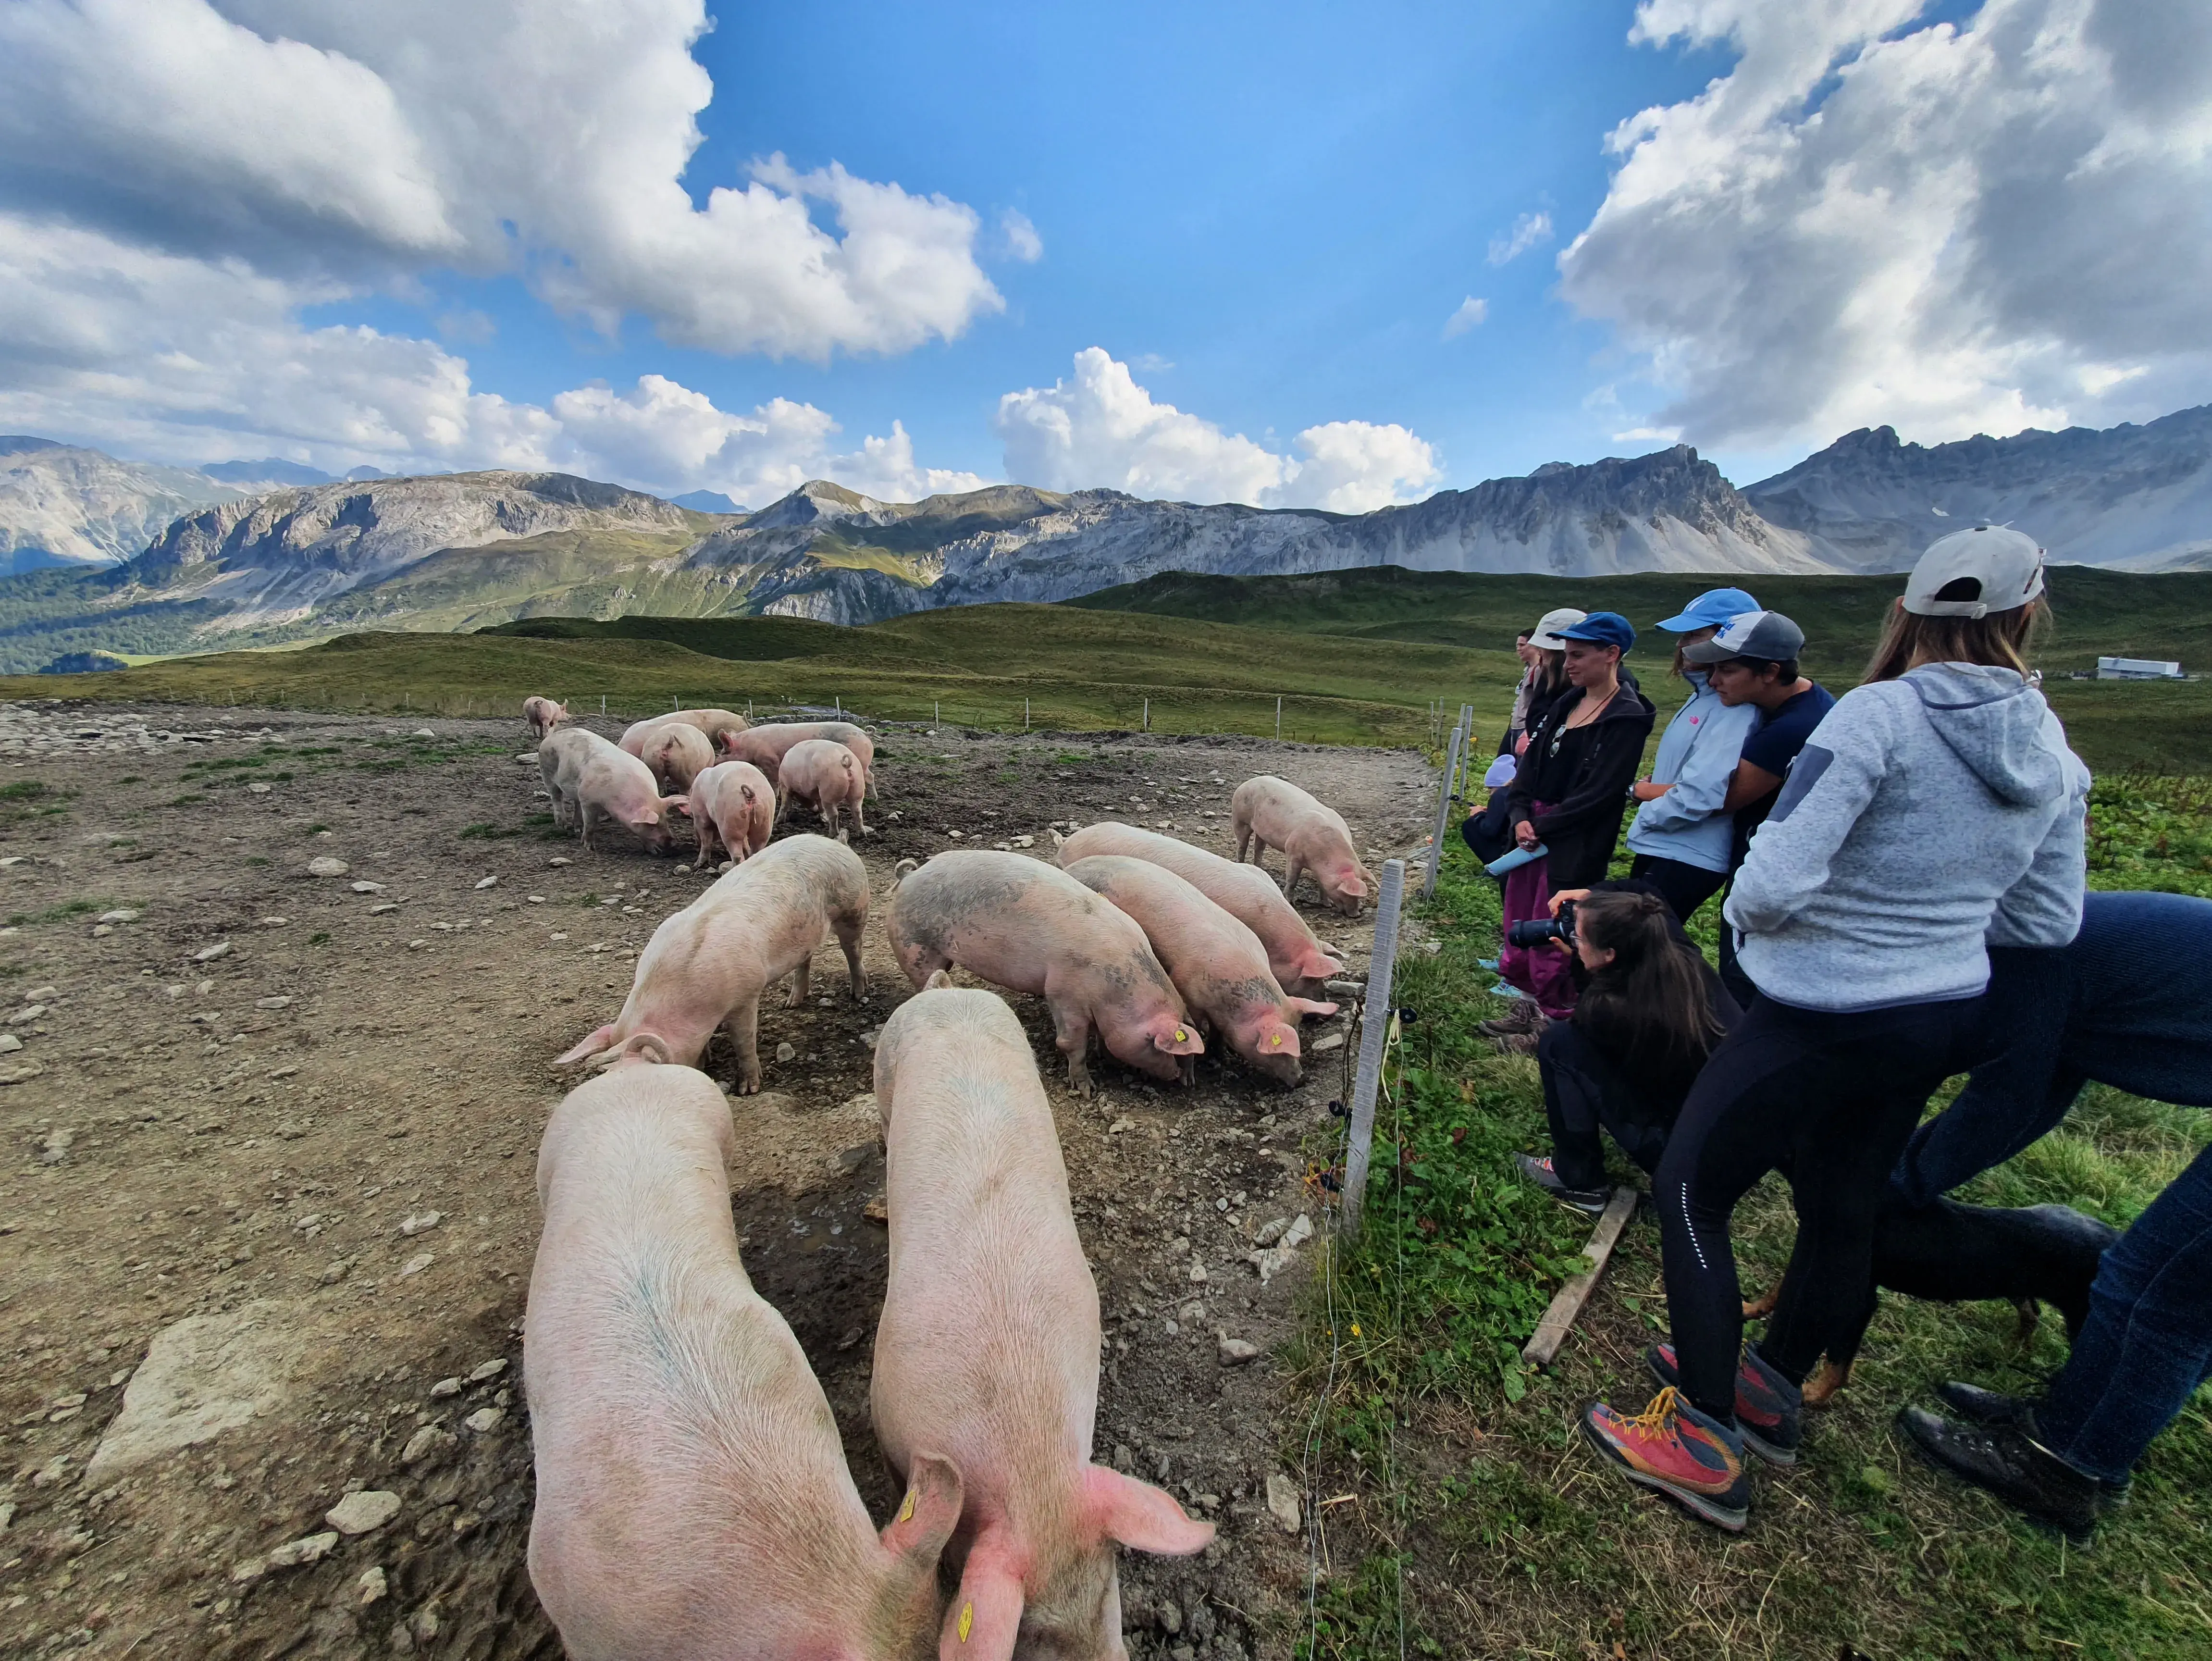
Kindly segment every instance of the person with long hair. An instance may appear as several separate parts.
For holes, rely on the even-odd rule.
[[[1723,1529],[1741,1530],[1748,1512],[1747,1450],[1774,1463],[1794,1463],[1802,1434],[1802,1384],[1832,1339],[1843,1345],[1863,1311],[1878,1214],[1890,1175],[1935,1087],[1982,1059],[1982,1003],[1990,970],[1985,943],[2063,946],[2080,928],[2085,883],[2084,825],[2089,777],[2027,671],[2026,651],[2045,610],[2042,550],[2019,532],[1984,526],[1940,538],[1917,563],[1863,684],[1836,703],[1797,757],[1772,812],[1758,831],[1723,914],[1758,997],[1699,1074],[1659,1165],[1656,1190],[1673,1339],[1645,1357],[1663,1388],[1639,1415],[1592,1402],[1583,1421],[1589,1438],[1622,1473]],[[1789,1170],[1798,1231],[1778,1299],[1763,1335],[1748,1349],[1729,1226],[1735,1203],[1770,1171]]]
[[[1548,916],[1550,897],[1563,888],[1589,886],[1606,874],[1625,813],[1626,794],[1655,718],[1654,708],[1621,674],[1621,659],[1635,641],[1634,629],[1618,613],[1599,611],[1559,631],[1570,685],[1529,735],[1508,795],[1509,818],[1518,849],[1533,856],[1505,878],[1502,903],[1504,924]],[[1506,1038],[1516,1050],[1531,1054],[1546,1022],[1569,1015],[1576,996],[1571,971],[1561,953],[1504,945],[1499,955],[1500,977],[1524,993],[1506,1017],[1480,1025],[1486,1035]]]
[[[1563,1204],[1595,1215],[1607,1202],[1601,1129],[1647,1174],[1656,1171],[1670,1131],[1695,1078],[1740,1012],[1657,890],[1633,879],[1553,896],[1555,917],[1571,902],[1576,956],[1585,977],[1570,1019],[1548,1025],[1536,1047],[1553,1147],[1548,1156],[1516,1155],[1522,1173]]]
[[[1554,702],[1570,688],[1565,668],[1565,642],[1558,632],[1582,622],[1587,613],[1571,607],[1553,609],[1540,618],[1534,630],[1516,636],[1516,652],[1524,667],[1498,754],[1518,756],[1525,747],[1528,734],[1540,724]]]

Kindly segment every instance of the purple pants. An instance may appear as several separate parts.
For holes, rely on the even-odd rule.
[[[1540,1010],[1553,1019],[1565,1019],[1572,1014],[1576,995],[1570,957],[1548,941],[1533,949],[1504,944],[1499,955],[1500,978],[1534,998]],[[1515,922],[1549,918],[1550,884],[1547,859],[1536,859],[1506,873],[1502,899],[1503,923],[1508,930]],[[1534,813],[1547,811],[1547,804],[1534,804]]]

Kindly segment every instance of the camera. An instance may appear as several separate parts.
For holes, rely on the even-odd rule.
[[[1562,901],[1556,917],[1522,920],[1511,924],[1506,932],[1509,945],[1525,949],[1534,949],[1547,940],[1557,940],[1570,951],[1574,950],[1577,943],[1575,927],[1575,901]]]

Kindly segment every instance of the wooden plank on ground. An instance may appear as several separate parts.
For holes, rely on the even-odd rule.
[[[1568,1281],[1553,1298],[1522,1353],[1524,1362],[1545,1368],[1552,1364],[1579,1313],[1600,1281],[1611,1253],[1637,1204],[1637,1190],[1622,1186],[1614,1190],[1584,1250],[1592,1267]]]

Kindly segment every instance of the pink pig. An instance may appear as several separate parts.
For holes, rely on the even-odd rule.
[[[787,800],[811,802],[830,836],[840,834],[842,809],[850,806],[855,833],[866,834],[862,811],[866,785],[865,771],[857,756],[843,744],[830,739],[809,739],[793,745],[782,757],[779,783]]]
[[[644,736],[637,755],[665,789],[678,794],[688,791],[696,776],[714,764],[715,751],[702,731],[687,722],[672,721],[660,723]]]
[[[659,924],[637,964],[631,989],[620,1014],[556,1060],[558,1067],[601,1056],[605,1066],[634,1037],[649,1034],[678,1063],[696,1064],[717,1026],[726,1026],[738,1056],[738,1094],[756,1093],[763,1080],[757,1045],[758,1004],[766,989],[787,974],[792,977],[791,1006],[800,1004],[810,993],[811,955],[832,934],[847,958],[854,1001],[867,996],[860,946],[870,898],[866,873],[859,857],[842,843],[804,834],[770,845],[720,878],[691,904]]]
[[[727,753],[737,735],[745,731],[750,724],[744,717],[727,710],[709,709],[677,710],[634,722],[618,740],[620,746],[634,754],[641,754],[645,737],[669,723],[688,725],[704,733],[716,754]]]
[[[669,804],[664,801],[652,774],[641,762],[586,728],[564,727],[548,735],[538,745],[539,767],[552,801],[556,825],[568,824],[572,814],[585,847],[592,850],[592,830],[599,822],[612,821],[627,827],[655,856],[669,853],[674,843],[668,822]]]
[[[896,1519],[878,1536],[850,1475],[831,1409],[788,1324],[750,1283],[732,1226],[727,1169],[736,1150],[728,1102],[703,1074],[670,1064],[652,1038],[637,1038],[614,1069],[579,1086],[553,1111],[537,1165],[544,1228],[529,1289],[525,1365],[537,1479],[527,1561],[536,1593],[574,1661],[918,1661],[934,1653],[941,1620],[937,1564],[963,1506],[961,1477],[927,1439],[908,1451],[911,1484]]]
[[[718,848],[732,861],[741,863],[770,842],[778,804],[775,789],[751,764],[732,760],[707,768],[695,776],[682,805],[693,821],[697,837],[699,868],[707,868]]]
[[[541,740],[556,727],[568,721],[571,718],[564,705],[546,697],[533,696],[525,699],[523,706],[525,718],[533,740]]]
[[[871,1410],[878,1442],[895,1470],[916,1472],[933,1451],[962,1473],[962,1521],[947,1559],[961,1574],[940,1637],[940,1661],[1006,1661],[1018,1653],[1062,1661],[1120,1661],[1125,1655],[1113,1542],[1173,1555],[1198,1552],[1213,1538],[1212,1525],[1190,1519],[1166,1493],[1091,1462],[1101,1338],[1097,1294],[1075,1226],[1054,1120],[1023,1027],[1004,1001],[988,992],[951,989],[941,973],[884,1022],[875,1054],[875,1093],[884,1129],[890,1268],[873,1357]]]
[[[1109,820],[1089,826],[1067,837],[1055,856],[1063,867],[1098,854],[1124,855],[1148,861],[1181,876],[1252,930],[1267,952],[1270,970],[1282,988],[1302,996],[1325,991],[1324,982],[1343,973],[1342,964],[1328,952],[1265,873],[1168,836]]]
[[[778,781],[783,756],[795,745],[811,739],[825,739],[842,744],[858,757],[872,795],[872,740],[862,728],[852,722],[833,721],[800,723],[769,723],[753,727],[731,739],[727,753],[754,763],[773,781]]]
[[[1295,1085],[1301,1080],[1299,1020],[1304,1015],[1334,1016],[1338,1006],[1285,996],[1270,971],[1265,951],[1253,932],[1182,877],[1148,861],[1127,856],[1093,855],[1066,867],[1067,874],[1137,921],[1188,1007],[1255,1069],[1282,1084]]]
[[[892,952],[913,985],[921,987],[933,972],[956,964],[1000,986],[1043,995],[1053,1015],[1058,1047],[1067,1059],[1069,1088],[1087,1098],[1091,1092],[1086,1055],[1094,1027],[1110,1054],[1138,1070],[1170,1080],[1182,1074],[1179,1059],[1205,1050],[1182,998],[1136,923],[1058,869],[1025,855],[973,849],[940,854],[908,876],[911,861],[901,861],[885,926]]]
[[[1269,847],[1284,849],[1287,863],[1282,891],[1286,897],[1294,896],[1300,875],[1310,873],[1324,900],[1340,912],[1356,916],[1375,881],[1356,857],[1348,826],[1340,815],[1298,787],[1275,776],[1262,775],[1245,781],[1232,795],[1231,817],[1239,862],[1244,861],[1249,843],[1255,866]]]

